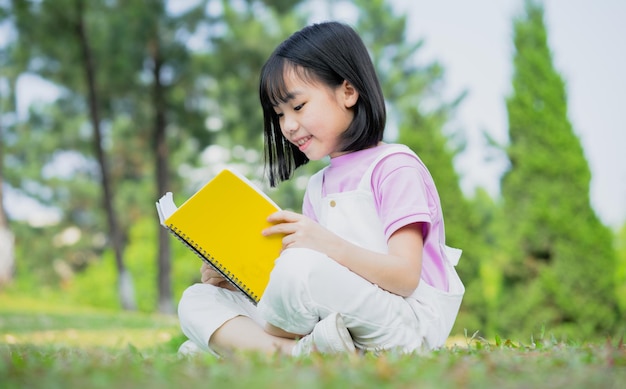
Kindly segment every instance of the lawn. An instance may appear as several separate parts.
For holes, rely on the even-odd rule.
[[[252,355],[240,355],[228,360],[220,360],[207,355],[190,358],[177,356],[176,349],[182,340],[175,317],[122,312],[113,312],[84,308],[59,306],[0,294],[0,388],[185,388],[196,387],[219,388],[384,388],[613,388],[622,387],[626,381],[626,346],[619,340],[608,340],[592,344],[564,344],[546,338],[526,343],[499,339],[489,342],[476,336],[458,339],[446,349],[424,355],[398,355],[391,353],[375,356],[314,356],[298,359]]]

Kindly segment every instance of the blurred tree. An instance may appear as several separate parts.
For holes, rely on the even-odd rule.
[[[175,39],[180,32],[190,36],[194,32],[204,16],[206,1],[202,1],[184,12],[174,15],[168,13],[163,0],[152,0],[144,3],[144,7],[128,8],[142,21],[143,29],[135,30],[139,45],[143,44],[145,56],[144,71],[151,76],[151,86],[150,110],[153,122],[151,147],[154,155],[156,190],[156,198],[171,190],[170,183],[170,148],[167,129],[187,125],[196,129],[203,128],[202,119],[205,110],[197,105],[188,105],[187,110],[184,106],[195,100],[204,93],[194,86],[194,79],[200,75],[192,71],[190,54],[186,42]],[[176,308],[173,299],[171,280],[171,266],[170,237],[166,230],[155,224],[158,231],[157,272],[158,311],[165,313],[174,313]],[[179,122],[184,117],[185,123]],[[202,139],[209,141],[205,135]]]
[[[65,0],[61,5],[60,2],[44,1],[37,3],[14,0],[13,4],[20,43],[25,44],[29,47],[29,69],[75,92],[74,98],[82,98],[87,107],[89,120],[92,129],[91,138],[91,154],[95,159],[97,170],[96,176],[101,186],[100,201],[104,209],[108,234],[108,242],[114,253],[119,276],[118,283],[121,304],[126,309],[135,309],[136,305],[131,275],[127,270],[123,258],[124,232],[119,223],[114,203],[114,191],[105,143],[107,134],[103,122],[102,107],[107,101],[107,95],[100,86],[97,50],[93,50],[94,42],[99,43],[98,30],[87,25],[89,19],[101,10],[102,4],[91,2],[91,14],[86,10],[84,0]]]
[[[473,332],[480,329],[484,336],[494,337],[501,334],[497,333],[500,314],[501,298],[504,289],[502,272],[507,259],[506,255],[510,242],[505,233],[506,229],[505,216],[500,205],[493,200],[485,190],[479,189],[470,201],[470,207],[465,225],[467,229],[469,252],[468,256],[473,263],[461,267],[461,275],[467,286],[464,305],[457,328],[465,328]],[[474,272],[467,272],[468,267]]]
[[[196,166],[206,163],[207,148],[217,138],[243,166],[251,166],[249,174],[257,174],[259,155],[245,149],[251,145],[257,146],[262,133],[256,81],[259,64],[274,46],[262,36],[270,35],[277,41],[282,38],[280,24],[290,19],[284,6],[298,2],[280,2],[281,12],[272,11],[272,1],[265,1],[265,24],[256,21],[255,14],[259,9],[259,2],[245,2],[250,6],[233,8],[229,1],[222,4],[223,13],[211,14],[204,1],[178,13],[166,12],[162,0],[142,3],[91,2],[85,10],[93,44],[92,48],[98,69],[94,77],[99,87],[99,111],[104,135],[101,141],[109,155],[111,180],[114,185],[113,202],[119,211],[119,222],[124,244],[129,240],[128,227],[139,219],[154,214],[153,202],[145,200],[159,196],[166,190],[182,189],[182,197],[191,193],[197,182],[208,178],[206,172],[198,177]],[[101,254],[102,220],[94,205],[98,192],[92,181],[99,177],[85,126],[86,119],[85,100],[79,92],[86,89],[84,80],[75,76],[79,70],[75,65],[80,53],[68,25],[49,2],[32,3],[16,1],[14,11],[23,48],[28,47],[25,69],[53,82],[61,89],[61,97],[50,107],[32,107],[28,122],[22,123],[11,160],[12,185],[44,204],[53,204],[61,210],[63,220],[53,227],[59,234],[75,225],[79,228],[86,251],[79,255],[78,243],[70,244],[75,255],[61,257],[75,270],[80,270]],[[159,254],[159,310],[172,311],[171,292],[168,287],[169,273],[169,238],[160,228],[161,238]],[[233,125],[216,128],[215,123],[223,122],[221,107],[233,114]],[[232,57],[222,58],[220,53],[234,47]],[[253,35],[246,32],[247,20],[256,29]],[[62,249],[55,245],[49,256],[54,258]],[[46,39],[52,31],[63,40]],[[29,147],[29,140],[42,140],[34,147]],[[66,1],[66,11],[77,4]],[[89,241],[97,243],[89,254]],[[149,189],[156,182],[157,195]],[[169,166],[180,174],[172,175]]]
[[[114,253],[118,272],[118,284],[122,307],[131,310],[136,309],[136,304],[131,276],[124,263],[122,235],[113,201],[113,192],[111,178],[109,172],[109,163],[103,143],[103,131],[101,126],[100,101],[99,90],[96,81],[97,66],[91,47],[91,35],[86,26],[85,4],[83,0],[75,0],[76,19],[69,24],[74,28],[75,38],[78,42],[80,53],[80,60],[83,68],[88,98],[89,115],[93,129],[93,147],[98,164],[102,190],[101,196],[106,214],[110,243]]]
[[[574,336],[578,339],[593,335],[607,335],[614,327],[616,320],[616,306],[614,296],[615,255],[610,231],[599,220],[590,206],[589,191],[590,171],[579,140],[573,131],[567,115],[567,101],[564,82],[553,66],[551,53],[548,47],[543,7],[532,0],[526,0],[524,14],[514,20],[514,60],[513,93],[507,100],[510,143],[507,152],[511,166],[502,178],[502,192],[508,232],[516,243],[504,275],[508,292],[503,302],[500,329],[505,332],[517,329],[526,334],[543,325],[557,335]]]
[[[13,279],[14,257],[14,237],[9,225],[8,218],[4,206],[3,177],[4,141],[2,140],[4,136],[3,125],[2,120],[0,120],[0,289]]]
[[[187,40],[204,20],[204,1],[177,15],[166,14],[162,0],[139,3],[90,2],[85,10],[85,32],[92,40],[91,51],[94,61],[93,84],[97,87],[98,101],[91,105],[96,107],[102,132],[99,143],[107,154],[111,185],[110,202],[118,211],[117,216],[123,252],[128,241],[130,226],[147,215],[154,215],[153,200],[166,190],[175,190],[182,180],[174,178],[170,188],[166,180],[171,176],[168,165],[178,166],[190,161],[194,151],[202,150],[210,140],[204,125],[206,88],[198,76],[199,70],[191,66]],[[61,96],[51,107],[32,109],[24,130],[20,132],[11,164],[15,171],[13,185],[42,203],[51,204],[61,210],[62,220],[54,228],[61,232],[75,225],[80,229],[85,255],[61,256],[75,271],[100,258],[103,239],[102,231],[105,224],[96,210],[101,209],[96,202],[102,195],[93,184],[104,175],[98,173],[95,153],[89,145],[92,138],[84,125],[87,120],[85,98],[88,83],[79,77],[80,49],[73,24],[77,2],[66,1],[65,6],[58,8],[59,2],[14,2],[17,30],[21,35],[22,47],[28,47],[25,69],[53,82],[60,88]],[[162,234],[158,260],[159,310],[173,313],[170,279],[168,237]],[[34,147],[29,145],[28,140],[45,139]],[[79,243],[70,245],[74,253],[80,253]],[[49,36],[64,37],[60,41]],[[153,228],[161,230],[155,222]],[[27,184],[34,181],[37,186]]]
[[[12,280],[15,260],[14,253],[14,236],[10,228],[7,214],[6,213],[4,205],[3,176],[4,144],[3,137],[4,137],[4,133],[2,120],[0,120],[0,289]]]
[[[5,143],[10,134],[9,132],[12,126],[10,116],[16,116],[15,91],[15,87],[18,74],[8,59],[13,48],[12,42],[8,41],[4,47],[0,47],[0,289],[11,281],[13,277],[15,259],[14,252],[14,235],[10,228],[9,221],[4,204],[4,161]],[[0,25],[4,24],[10,14],[8,5],[0,5]]]
[[[621,319],[617,321],[622,323],[622,326],[626,326],[626,222],[618,232],[616,239],[617,263],[615,275],[616,287],[616,292],[617,302],[619,307]]]

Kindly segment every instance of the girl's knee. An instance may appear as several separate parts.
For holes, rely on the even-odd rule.
[[[307,289],[313,284],[323,279],[323,275],[328,272],[328,262],[335,262],[324,254],[310,249],[286,249],[276,261],[271,274],[270,282],[267,287],[271,291],[277,289],[280,294],[287,293],[297,293],[298,290]]]
[[[276,262],[262,299],[262,305],[265,309],[272,306],[271,310],[284,314],[296,312],[300,314],[314,310],[315,300],[315,291],[329,286],[325,277],[330,270],[329,263],[336,263],[324,254],[308,249],[288,249],[283,252]]]
[[[218,293],[217,287],[207,284],[196,283],[188,287],[183,293],[178,305],[178,316],[184,320],[187,315],[191,314],[200,309],[206,308],[207,302],[215,301],[214,295]]]

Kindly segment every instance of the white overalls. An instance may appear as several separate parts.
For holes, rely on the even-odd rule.
[[[311,331],[317,321],[334,311],[341,313],[357,347],[364,349],[399,349],[406,352],[438,348],[444,344],[455,321],[464,292],[464,287],[454,268],[461,251],[442,246],[442,251],[445,256],[449,282],[449,292],[442,292],[421,281],[415,292],[407,298],[390,293],[369,282],[321,253],[304,249],[290,249],[285,251],[277,261],[267,290],[259,306],[262,316],[271,323],[291,332],[306,334]],[[377,252],[387,253],[387,244],[382,224],[378,216],[370,183],[373,170],[382,159],[390,154],[399,152],[416,155],[406,147],[399,145],[388,149],[374,161],[363,176],[356,190],[328,195],[322,198],[323,170],[312,177],[307,190],[319,223],[350,242]],[[281,286],[273,285],[275,277]]]
[[[438,291],[421,280],[414,294],[406,298],[390,293],[369,282],[323,254],[310,249],[292,248],[285,250],[276,261],[269,283],[256,309],[242,294],[203,284],[196,284],[186,290],[179,306],[179,315],[183,332],[200,347],[208,351],[208,341],[213,332],[229,319],[239,315],[249,316],[262,325],[268,322],[289,332],[304,335],[310,333],[317,322],[333,312],[341,313],[357,347],[368,350],[397,349],[404,352],[428,350],[443,346],[456,318],[463,294],[464,288],[454,268],[461,252],[441,248],[448,256],[447,266],[449,283],[449,292]],[[387,244],[381,223],[378,217],[370,187],[371,175],[376,164],[389,153],[404,152],[414,155],[408,148],[400,147],[391,149],[375,161],[364,174],[357,190],[322,197],[323,170],[312,177],[309,183],[308,192],[320,224],[347,240],[374,251],[387,253]]]

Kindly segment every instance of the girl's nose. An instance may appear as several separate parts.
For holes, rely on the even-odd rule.
[[[282,128],[285,135],[290,135],[296,132],[298,128],[299,125],[297,121],[290,117],[286,115],[283,118]]]

